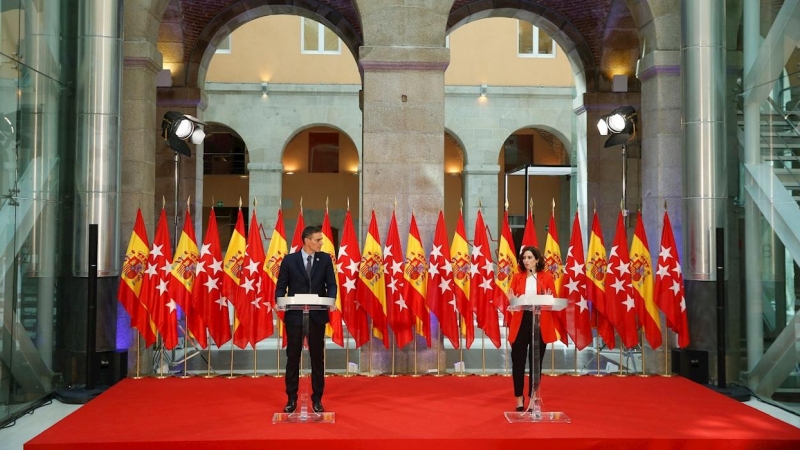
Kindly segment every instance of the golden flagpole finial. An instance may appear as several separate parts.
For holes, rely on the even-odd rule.
[[[350,209],[350,206],[349,195],[347,198],[347,211],[351,210]]]
[[[188,212],[190,209],[190,202],[191,196],[189,196],[188,195],[186,204],[187,210]]]
[[[534,204],[532,197],[530,197],[529,200],[529,214],[532,215],[532,212]]]
[[[509,205],[508,199],[506,197],[504,205],[505,208],[505,211],[508,211]]]
[[[460,200],[459,205],[460,212],[463,212],[463,196]]]
[[[329,203],[329,197],[326,196],[326,200],[325,204],[326,208],[326,212],[328,211]]]
[[[620,210],[623,211],[624,211],[624,199],[621,199],[620,202]]]
[[[283,198],[279,199],[279,210],[282,209],[282,199]]]
[[[667,201],[665,198],[664,203],[664,209],[666,212],[667,208]]]
[[[596,199],[593,199],[593,212],[596,212]]]
[[[238,204],[239,209],[241,209],[242,203],[242,199],[240,195],[239,200],[239,206]]]
[[[556,205],[555,202],[554,198],[552,198],[552,210],[554,213],[555,205]]]
[[[211,206],[212,210],[215,206],[215,202],[216,204],[214,196],[212,194],[212,199]]]
[[[165,207],[165,198],[166,197],[162,196],[162,209],[166,208]]]
[[[478,206],[480,210],[482,207],[482,201],[479,197]]]
[[[256,209],[257,205],[257,199],[255,196],[253,199],[253,208]]]
[[[395,196],[393,204],[393,210],[396,211],[397,207],[397,200]]]
[[[301,215],[303,211],[303,197],[301,196],[299,204],[300,211]]]

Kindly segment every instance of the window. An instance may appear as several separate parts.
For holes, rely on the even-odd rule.
[[[231,35],[229,34],[218,44],[215,53],[228,54],[232,53],[231,52]]]
[[[308,163],[309,173],[339,173],[339,133],[309,133]]]
[[[556,49],[556,43],[549,35],[537,27],[526,21],[518,20],[518,56],[523,57],[554,58]]]
[[[341,54],[341,42],[334,32],[320,23],[306,18],[301,18],[301,53],[308,54]]]

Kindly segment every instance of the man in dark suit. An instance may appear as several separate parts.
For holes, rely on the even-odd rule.
[[[310,226],[305,228],[302,233],[303,246],[300,251],[286,255],[281,264],[276,289],[276,298],[298,294],[316,294],[322,297],[336,298],[337,289],[333,263],[330,255],[321,251],[323,236],[320,227]],[[311,359],[312,407],[315,412],[321,413],[325,410],[321,401],[324,388],[324,361],[325,327],[329,320],[328,309],[317,309],[309,312],[308,346]],[[287,337],[285,383],[288,400],[283,412],[293,413],[297,406],[300,361],[303,342],[303,312],[298,310],[286,311],[284,320],[286,327]]]

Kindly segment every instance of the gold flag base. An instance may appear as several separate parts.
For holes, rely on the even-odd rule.
[[[215,373],[211,373],[213,374],[205,374],[196,376],[199,378],[208,379],[209,379],[218,377],[219,375]]]

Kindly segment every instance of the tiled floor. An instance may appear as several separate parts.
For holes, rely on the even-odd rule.
[[[33,413],[20,417],[14,426],[4,429],[0,429],[0,450],[22,450],[24,443],[31,439],[74,411],[82,405],[70,405],[54,400],[49,404],[38,408]],[[796,427],[800,428],[800,406],[795,408],[794,414],[761,401],[751,400],[745,403],[750,406]]]

